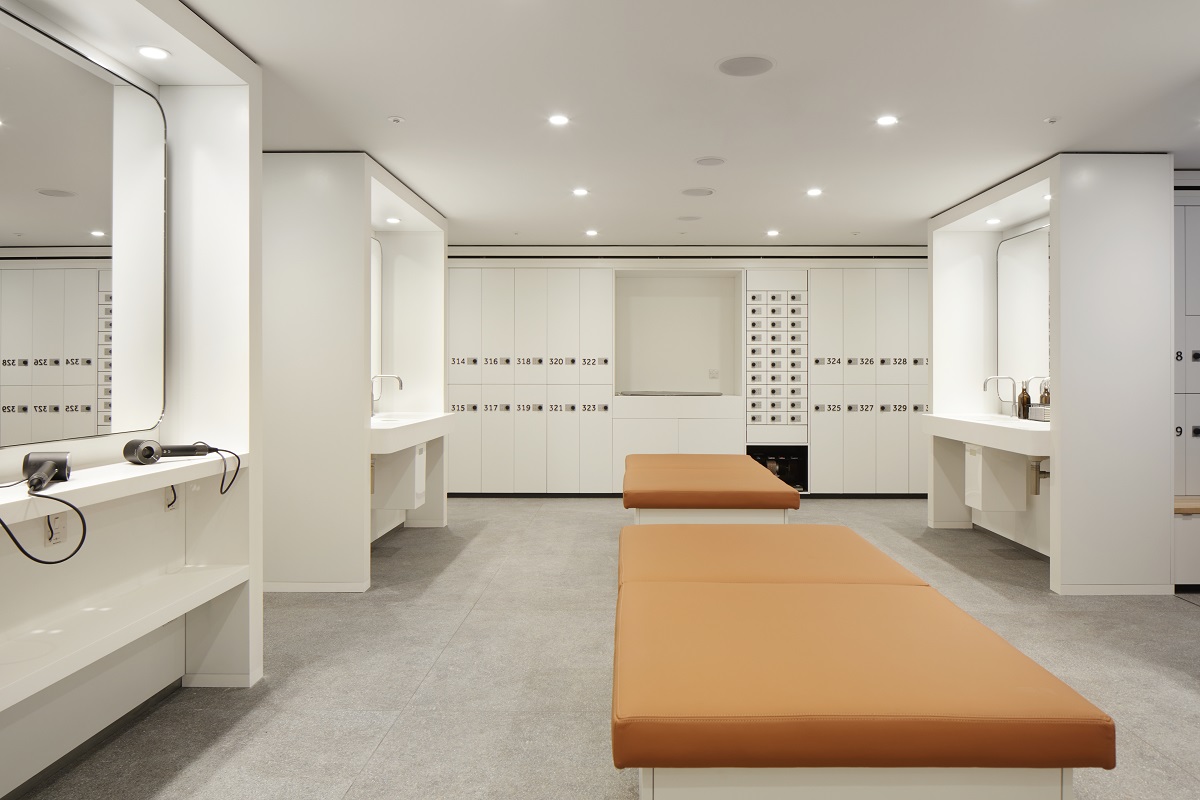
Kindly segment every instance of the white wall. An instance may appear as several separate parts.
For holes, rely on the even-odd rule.
[[[936,413],[998,413],[1001,408],[991,385],[986,393],[981,390],[984,379],[996,372],[996,248],[1000,241],[1000,233],[939,231],[931,235],[930,272],[931,310],[930,333],[931,352],[930,373],[931,403]],[[1007,382],[1003,382],[1001,395],[1007,399],[1011,390]]]
[[[445,364],[444,341],[446,277],[445,232],[379,232],[375,234],[383,249],[382,289],[383,303],[383,330],[382,373],[398,374],[404,382],[404,390],[399,392],[394,381],[385,381],[378,409],[396,411],[442,411],[445,406]]]

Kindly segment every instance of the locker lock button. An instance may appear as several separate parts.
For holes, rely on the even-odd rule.
[[[1192,362],[1200,362],[1200,350],[1192,350]]]
[[[544,408],[542,404],[537,404],[533,407],[535,411],[543,411],[543,407]]]
[[[469,358],[469,363],[472,365],[477,365],[479,362],[478,358],[474,357]]]
[[[511,358],[507,357],[503,358],[503,362],[506,366],[511,364]]]
[[[576,358],[572,357],[568,359],[568,364],[571,365],[575,365],[576,363]]]
[[[470,411],[474,412],[478,411],[478,405],[476,404],[472,404],[468,407]]]
[[[502,406],[502,410],[506,412],[511,411],[511,405],[509,404],[505,404]]]
[[[606,357],[600,359],[600,363],[603,365],[608,365],[610,360]]]
[[[574,412],[576,410],[576,406],[573,404],[569,404],[565,406],[566,410],[570,412]]]
[[[609,410],[609,406],[607,404],[603,404],[599,407],[601,411],[606,412]]]
[[[1200,438],[1200,426],[1192,426],[1192,438]]]
[[[536,364],[539,365],[543,365],[544,361],[544,359],[540,357],[536,358]]]

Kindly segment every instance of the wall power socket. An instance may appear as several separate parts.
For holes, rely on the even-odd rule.
[[[47,517],[47,535],[46,542],[47,546],[60,544],[63,540],[66,530],[66,514],[65,513],[52,514]]]

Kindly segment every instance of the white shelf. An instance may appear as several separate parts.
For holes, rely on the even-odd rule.
[[[10,707],[248,580],[249,566],[186,566],[176,572],[158,576],[138,588],[102,601],[96,601],[78,610],[0,643],[0,711]]]
[[[121,498],[215,475],[222,473],[222,460],[214,454],[210,456],[167,459],[151,465],[139,465],[126,462],[73,470],[69,481],[52,484],[41,494],[60,497],[82,507]],[[17,486],[0,490],[0,519],[11,525],[62,511],[64,506],[51,500],[40,500],[28,495],[27,486],[23,483]],[[230,476],[235,466],[233,458],[227,455]],[[240,453],[243,468],[247,467],[248,453]]]

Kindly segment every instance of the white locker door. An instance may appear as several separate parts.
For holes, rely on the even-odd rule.
[[[64,293],[65,269],[36,269],[33,275],[33,316],[37,333],[33,341],[32,384],[36,386],[63,386],[64,314]],[[110,313],[112,306],[100,306]],[[35,414],[35,437],[38,422]],[[57,427],[61,428],[61,416]]]
[[[1186,470],[1187,453],[1185,433],[1191,433],[1185,428],[1187,417],[1187,411],[1186,406],[1187,396],[1183,394],[1175,394],[1175,424],[1174,495],[1187,495]]]
[[[518,384],[546,384],[547,334],[547,270],[542,268],[521,268],[514,271],[514,352],[515,362],[514,381]],[[544,487],[537,491],[544,492]]]
[[[547,363],[547,384],[579,384],[579,336],[580,286],[578,269],[560,269],[550,268],[547,273]]]
[[[929,289],[927,269],[909,269],[909,361],[910,369],[909,384],[928,385],[929,355]]]
[[[483,385],[481,392],[481,491],[488,493],[512,493],[514,489],[514,386],[510,385]]]
[[[481,450],[481,385],[451,385],[447,387],[450,409],[455,415],[448,439],[448,491],[456,493],[478,493],[482,491]]]
[[[1183,435],[1186,440],[1186,448],[1185,480],[1186,495],[1200,495],[1200,395],[1190,393],[1186,398],[1186,418]]]
[[[876,272],[876,354],[878,358],[876,369],[876,384],[909,384],[909,339],[910,331],[909,314],[910,298],[908,269],[881,269]]]
[[[1186,342],[1184,354],[1186,377],[1186,393],[1200,393],[1200,316],[1185,316],[1185,336]]]
[[[844,446],[844,492],[849,493],[871,494],[876,492],[876,418],[878,414],[876,407],[876,386],[848,385],[844,387],[845,421]]]
[[[96,323],[97,303],[97,275],[95,269],[67,269],[64,275],[64,306],[63,383],[70,386],[91,386],[93,390],[91,403],[94,403],[94,389],[96,382],[96,359],[98,355],[98,327]]]
[[[63,439],[64,429],[63,398],[64,388],[60,385],[56,386],[40,385],[31,388],[31,407],[32,417],[31,424],[33,442],[43,442]]]
[[[580,385],[579,390],[579,444],[580,454],[579,477],[579,491],[583,493],[611,493],[613,489],[613,446],[612,387],[608,385]]]
[[[837,494],[843,492],[844,450],[844,426],[843,387],[830,385],[809,386],[809,429],[809,491],[818,494]],[[810,286],[815,275],[826,270],[812,270],[810,274]]]
[[[581,269],[579,273],[579,356],[580,362],[579,383],[609,385],[613,383],[613,349],[614,327],[613,271],[609,269]]]
[[[481,380],[483,384],[512,384],[514,377],[513,353],[514,349],[514,271],[510,269],[481,269]]]
[[[546,408],[547,390],[545,385],[527,385],[519,384],[514,387],[515,412],[514,419],[514,461],[513,492],[542,494],[547,492],[547,439]]]
[[[552,493],[576,494],[580,492],[579,470],[580,448],[579,385],[548,385],[547,390],[547,492]]]
[[[923,384],[909,386],[909,492],[915,494],[926,494],[928,490],[928,463],[931,444],[929,435],[923,431],[922,415],[930,411],[929,400],[929,387]]]
[[[909,466],[910,429],[909,387],[905,385],[878,385],[876,389],[876,461],[875,492],[883,494],[906,494],[910,491]]]
[[[1185,317],[1186,313],[1186,207],[1178,206],[1174,208],[1174,256],[1175,276],[1174,299],[1175,350],[1174,357],[1175,370],[1174,381],[1174,392],[1186,392],[1186,366],[1185,357],[1190,357],[1190,353],[1185,355],[1186,339]]]
[[[1185,211],[1185,232],[1186,242],[1193,245],[1189,247],[1185,246],[1185,278],[1186,292],[1185,311],[1187,315],[1195,316],[1200,315],[1200,245],[1200,206],[1186,206]]]
[[[0,269],[0,386],[30,385],[32,376],[33,322],[33,270]]]
[[[0,385],[0,446],[27,444],[33,441],[32,433],[31,386],[12,386]]]
[[[843,324],[844,384],[872,385],[876,383],[876,269],[849,269],[843,271]]]
[[[452,268],[447,270],[446,355],[448,361],[447,384],[477,384],[481,382],[482,288],[481,270],[477,268]]]
[[[842,269],[814,269],[809,271],[809,332],[809,385],[839,385],[843,383],[843,286]]]
[[[92,385],[63,386],[63,438],[73,438],[96,435],[96,386]]]

